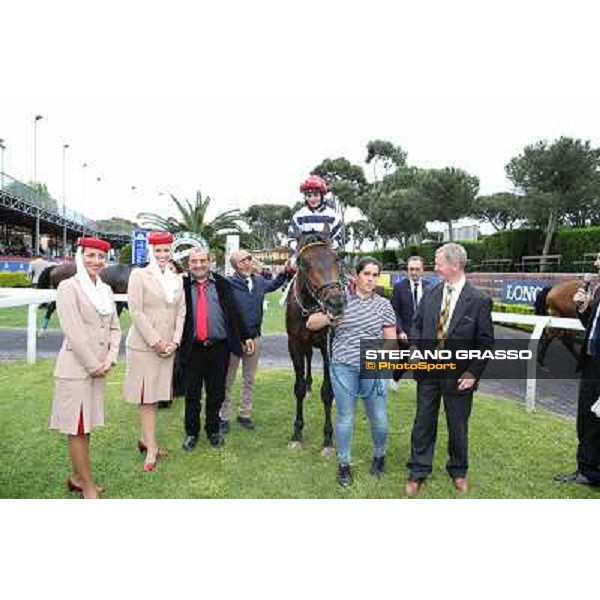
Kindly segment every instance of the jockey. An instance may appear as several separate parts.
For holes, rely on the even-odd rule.
[[[297,249],[297,242],[300,235],[311,232],[322,232],[328,228],[332,244],[332,248],[336,250],[343,246],[342,238],[343,234],[342,221],[338,214],[324,202],[324,197],[328,191],[327,181],[316,175],[311,175],[300,185],[300,190],[304,195],[305,205],[292,216],[288,234],[289,239],[288,246],[294,253]]]

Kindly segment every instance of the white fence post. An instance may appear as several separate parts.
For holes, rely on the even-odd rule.
[[[530,339],[529,348],[532,352],[532,357],[527,366],[526,398],[525,399],[526,411],[533,412],[535,407],[537,392],[537,381],[536,377],[537,371],[537,362],[539,346],[539,342],[544,330],[550,321],[550,317],[540,317],[534,327],[534,330]]]
[[[37,340],[37,314],[38,304],[29,304],[28,311],[27,345],[27,363],[32,364],[36,362]]]

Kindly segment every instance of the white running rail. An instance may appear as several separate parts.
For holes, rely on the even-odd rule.
[[[537,394],[537,380],[536,373],[538,344],[545,327],[582,331],[583,327],[578,319],[508,313],[492,312],[493,323],[530,325],[534,327],[530,340],[529,348],[533,353],[533,359],[529,362],[528,369],[525,404],[528,411],[534,411]],[[0,288],[0,308],[20,306],[28,306],[27,347],[27,362],[32,363],[36,362],[37,326],[37,311],[40,304],[56,300],[56,290],[41,290],[26,288]],[[115,301],[127,302],[127,295],[115,295]]]

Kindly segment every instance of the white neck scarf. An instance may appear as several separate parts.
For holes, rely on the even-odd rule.
[[[80,284],[85,295],[100,315],[106,316],[115,312],[115,306],[111,288],[102,281],[98,275],[95,283],[90,276],[83,263],[83,247],[78,247],[76,253],[75,259],[77,270],[75,277]]]
[[[174,303],[175,295],[179,282],[178,278],[172,271],[168,264],[162,271],[155,257],[153,247],[149,247],[149,263],[148,268],[153,275],[157,278],[165,294],[166,299],[169,304]]]

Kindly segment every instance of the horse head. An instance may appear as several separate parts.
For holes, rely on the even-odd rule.
[[[310,233],[302,235],[298,241],[298,279],[300,290],[304,298],[319,309],[333,317],[338,317],[342,315],[345,307],[345,300],[340,279],[340,274],[337,256],[331,245],[327,230],[320,233]]]

